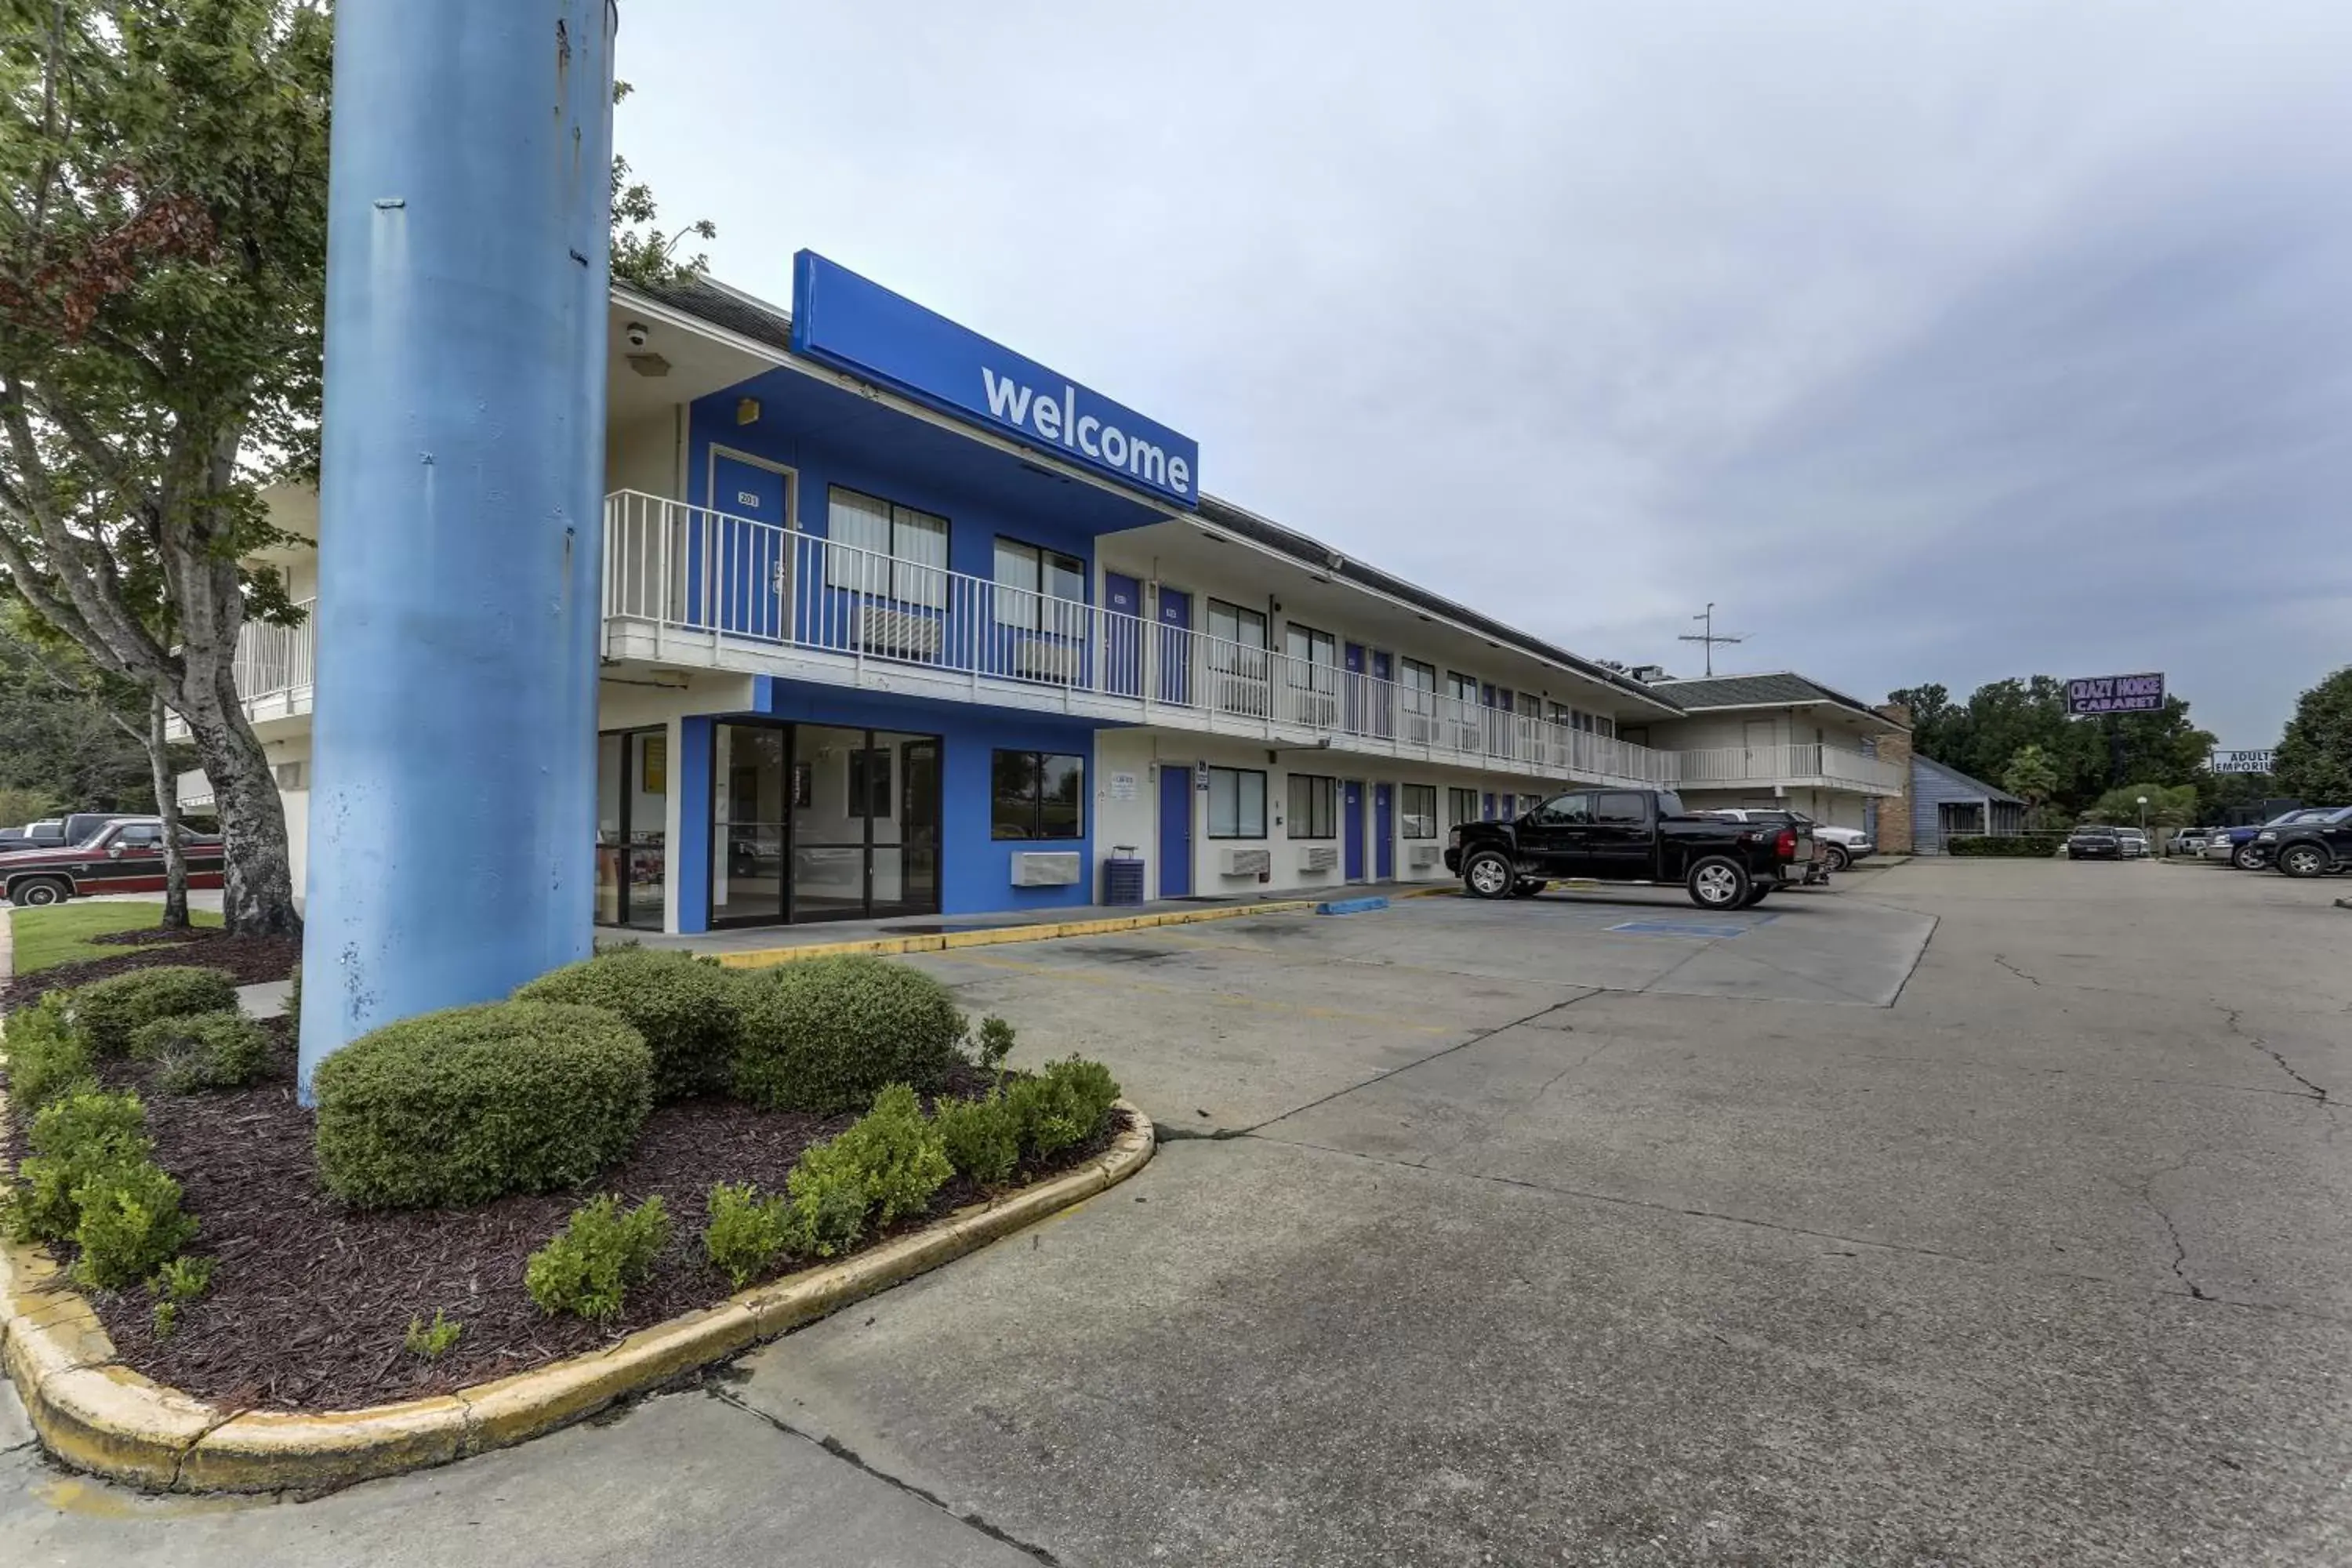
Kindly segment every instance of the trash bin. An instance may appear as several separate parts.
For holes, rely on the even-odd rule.
[[[1105,863],[1104,902],[1108,905],[1139,905],[1145,901],[1145,861],[1136,855],[1134,847],[1116,846]]]

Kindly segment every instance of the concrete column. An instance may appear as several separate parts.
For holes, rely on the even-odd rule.
[[[1875,742],[1875,756],[1898,769],[1902,790],[1898,797],[1879,800],[1877,847],[1884,854],[1909,854],[1915,851],[1912,770],[1913,742],[1908,728],[1912,716],[1904,705],[1889,703],[1874,710],[1883,716],[1906,727],[1902,732],[1879,736]]]
[[[304,1092],[319,1060],[370,1027],[435,1008],[488,999],[589,951],[593,884],[595,653],[600,581],[612,63],[617,13],[606,0],[341,0],[337,12],[329,246],[316,703],[301,1044]]]

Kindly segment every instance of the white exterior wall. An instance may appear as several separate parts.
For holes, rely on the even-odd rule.
[[[607,491],[627,489],[670,499],[682,499],[688,493],[685,486],[685,406],[675,405],[656,415],[607,428],[604,488]]]

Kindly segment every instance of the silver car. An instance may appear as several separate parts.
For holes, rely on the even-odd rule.
[[[2123,858],[2147,858],[2150,852],[2149,841],[2146,833],[2141,829],[2131,827],[2125,827],[2116,829]]]

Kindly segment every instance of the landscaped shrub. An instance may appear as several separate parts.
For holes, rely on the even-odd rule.
[[[37,1113],[26,1136],[30,1152],[19,1167],[22,1188],[11,1196],[10,1231],[22,1240],[64,1241],[74,1235],[80,1222],[82,1194],[97,1178],[116,1168],[149,1163],[152,1146],[145,1132],[144,1108],[134,1094],[102,1092],[92,1087],[58,1097]]]
[[[1009,1178],[1019,1161],[1022,1150],[1022,1120],[1000,1091],[992,1091],[986,1099],[969,1100],[942,1100],[936,1108],[933,1119],[952,1167],[984,1187],[994,1187]]]
[[[186,1094],[207,1089],[240,1087],[254,1081],[266,1067],[270,1037],[258,1022],[234,1009],[158,1019],[140,1026],[133,1034],[130,1051],[134,1058],[157,1062],[156,1086],[170,1094]]]
[[[68,1004],[74,1026],[99,1057],[117,1057],[128,1052],[137,1027],[151,1021],[180,1016],[235,1009],[237,1005],[234,977],[223,970],[188,966],[165,966],[139,970],[101,980],[72,990]]]
[[[74,1236],[81,1252],[74,1271],[81,1281],[105,1289],[122,1289],[148,1278],[172,1259],[196,1232],[195,1220],[182,1212],[180,1184],[149,1160],[108,1167],[77,1188],[73,1196],[80,1215]]]
[[[790,1237],[788,1250],[828,1258],[852,1247],[863,1233],[870,1201],[864,1173],[854,1162],[824,1156],[821,1152],[830,1145],[819,1144],[805,1152],[788,1174]]]
[[[1006,1100],[1021,1124],[1023,1146],[1032,1156],[1044,1158],[1094,1136],[1118,1094],[1118,1085],[1101,1063],[1074,1057],[1050,1065],[1035,1077],[1016,1080],[1006,1092]]]
[[[87,1043],[70,1025],[62,991],[45,994],[38,1004],[16,1015],[8,1023],[5,1043],[7,1085],[18,1115],[28,1115],[68,1090],[96,1088],[92,1055]]]
[[[866,1105],[883,1086],[896,1081],[932,1089],[956,1063],[965,1025],[945,986],[919,971],[870,957],[836,957],[781,964],[739,982],[744,1032],[733,1063],[732,1086],[736,1095],[763,1108],[832,1112]]]
[[[803,1153],[803,1164],[813,1156],[851,1163],[861,1174],[869,1204],[878,1210],[877,1222],[886,1226],[903,1215],[921,1212],[953,1173],[939,1129],[925,1117],[912,1087],[898,1082],[883,1089],[868,1113],[834,1139]]]
[[[661,1197],[649,1197],[635,1210],[623,1211],[616,1198],[607,1194],[575,1210],[562,1231],[527,1260],[525,1289],[543,1312],[568,1312],[595,1321],[608,1320],[621,1312],[627,1286],[643,1281],[669,1238],[669,1221]]]
[[[978,1066],[993,1074],[1001,1075],[1005,1062],[1015,1044],[1015,1031],[1011,1024],[1000,1016],[990,1015],[982,1018],[977,1032],[975,1058]]]
[[[385,1207],[455,1206],[480,1203],[508,1193],[541,1191],[583,1184],[625,1154],[650,1110],[652,1057],[642,1037],[623,1020],[601,1009],[537,1002],[508,1002],[454,1009],[405,1020],[374,1031],[325,1058],[314,1075],[319,1167],[329,1189],[352,1204]]]
[[[178,1258],[163,1263],[150,1284],[157,1296],[152,1310],[155,1338],[159,1341],[169,1339],[176,1330],[181,1309],[203,1295],[209,1285],[214,1261],[210,1258]]]
[[[740,1290],[793,1248],[798,1231],[790,1197],[779,1194],[762,1197],[752,1184],[714,1184],[709,1197],[709,1217],[704,1235],[704,1251],[711,1263],[728,1274],[734,1287]]]
[[[1950,855],[1997,858],[2053,858],[2063,847],[2063,833],[2032,836],[1957,836],[1948,839],[1946,847]]]
[[[682,951],[628,946],[613,949],[541,976],[516,992],[517,999],[599,1006],[619,1016],[642,1034],[654,1055],[654,1093],[657,1101],[724,1089],[740,1037],[740,982],[716,963]]]

